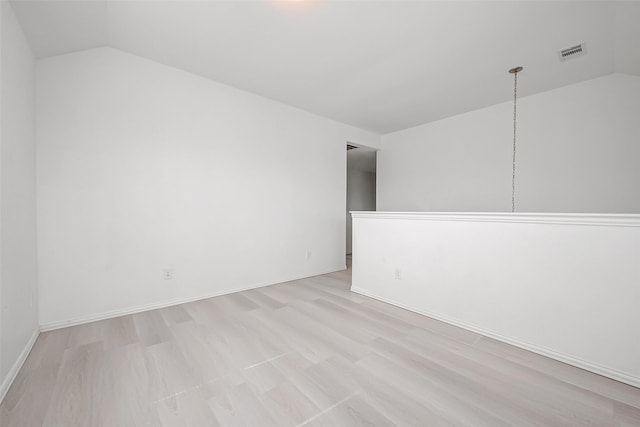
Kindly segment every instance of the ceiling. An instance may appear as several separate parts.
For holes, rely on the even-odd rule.
[[[506,70],[519,64],[525,67],[519,78],[519,93],[524,96],[615,72],[640,75],[640,2],[526,1],[337,1],[315,0],[281,1],[171,1],[13,0],[13,6],[36,56],[42,58],[100,46],[109,46],[166,64],[324,116],[381,134],[385,134],[509,100],[512,95],[512,77]],[[588,54],[565,62],[559,61],[557,51],[585,41]]]

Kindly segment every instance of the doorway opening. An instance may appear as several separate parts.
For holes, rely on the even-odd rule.
[[[375,149],[359,146],[348,142],[346,150],[347,156],[346,204],[346,246],[347,266],[349,269],[351,265],[352,243],[352,220],[350,211],[376,211],[376,161],[377,153]]]

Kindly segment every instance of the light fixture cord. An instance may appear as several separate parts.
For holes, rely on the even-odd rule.
[[[514,72],[514,83],[513,106],[513,146],[512,169],[512,212],[515,212],[515,190],[516,168],[516,146],[517,124],[517,80],[518,72]]]

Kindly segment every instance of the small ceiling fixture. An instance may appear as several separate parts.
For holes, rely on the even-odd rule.
[[[517,125],[517,81],[518,73],[524,69],[521,65],[516,67],[512,68],[508,72],[514,75],[513,105],[513,141],[512,164],[512,212],[515,212],[515,190],[516,168],[516,147]]]

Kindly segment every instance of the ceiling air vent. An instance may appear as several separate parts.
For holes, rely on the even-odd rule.
[[[566,60],[585,55],[586,53],[586,47],[584,43],[579,44],[559,51],[559,56],[561,61],[566,61]]]
[[[347,145],[346,147],[347,151],[350,150],[358,148],[358,147],[348,144]]]

